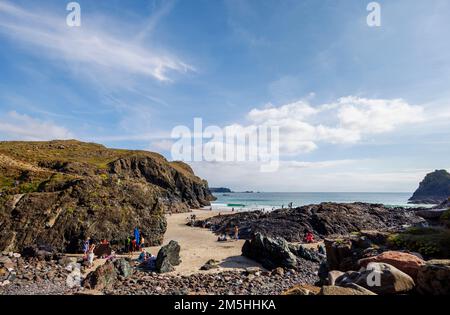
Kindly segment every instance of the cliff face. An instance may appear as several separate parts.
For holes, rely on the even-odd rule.
[[[432,173],[427,174],[423,181],[420,184],[418,189],[414,192],[413,196],[409,199],[411,203],[420,203],[439,204],[447,200],[450,196],[450,174],[445,170],[437,170]]]
[[[0,142],[0,250],[12,250],[19,251],[28,246],[39,245],[48,245],[57,250],[78,251],[82,241],[87,236],[99,240],[105,238],[118,246],[132,233],[134,227],[139,227],[149,245],[156,245],[162,242],[166,228],[165,211],[183,212],[195,207],[207,205],[214,198],[209,191],[207,182],[195,176],[189,166],[180,162],[169,162],[159,154],[149,152],[108,149],[101,145],[70,141],[31,142]]]

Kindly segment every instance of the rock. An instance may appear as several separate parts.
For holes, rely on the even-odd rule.
[[[252,239],[245,242],[242,248],[242,255],[259,262],[267,269],[271,270],[277,267],[282,267],[290,269],[297,267],[297,258],[290,250],[287,242],[282,238],[273,238],[267,237],[257,232]]]
[[[322,288],[314,286],[308,285],[298,285],[280,293],[283,295],[318,295],[321,289]]]
[[[114,250],[122,249],[126,238],[135,227],[140,228],[148,246],[161,245],[167,224],[164,214],[169,207],[173,213],[209,205],[214,198],[210,192],[206,181],[196,176],[187,164],[180,162],[169,162],[162,156],[153,152],[108,149],[102,145],[71,140],[64,140],[41,142],[15,142],[1,141],[0,146],[0,166],[3,180],[0,184],[2,199],[0,206],[1,219],[0,250],[6,249],[16,252],[35,245],[38,239],[40,244],[50,245],[58,252],[81,252],[84,239],[88,236],[95,240],[108,239]],[[1,184],[14,180],[22,175],[20,185],[6,186]],[[22,195],[21,191],[23,187],[30,191]],[[132,220],[124,220],[125,215]]]
[[[275,275],[283,276],[284,274],[284,269],[280,267],[275,268],[273,271],[272,269],[272,274]]]
[[[307,260],[319,263],[323,260],[324,260],[324,257],[320,256],[318,252],[312,249],[309,249],[301,245],[299,245],[289,244],[289,248],[292,253],[297,256]]]
[[[117,279],[117,274],[113,264],[108,262],[103,265],[99,266],[96,270],[88,274],[83,282],[83,287],[94,290],[100,290],[111,287]]]
[[[215,269],[219,268],[219,262],[213,259],[209,259],[200,269],[201,270],[208,270]]]
[[[180,247],[177,242],[172,240],[166,245],[162,247],[158,253],[156,261],[156,268],[157,272],[162,273],[170,272],[174,270],[173,266],[178,266],[181,262],[179,254],[180,252]]]
[[[447,200],[450,195],[450,174],[445,170],[435,170],[434,172],[427,174],[423,180],[419,185],[419,188],[414,192],[413,196],[409,199],[411,203],[422,203],[439,204]]]
[[[450,295],[450,260],[431,260],[426,262],[426,264],[420,267],[417,279],[417,283],[418,291],[423,294],[436,295]]]
[[[396,294],[405,293],[413,289],[415,285],[414,280],[410,276],[391,265],[384,263],[372,262],[367,265],[367,269],[362,271],[359,277],[353,282],[369,290],[381,295],[390,294]]]
[[[351,240],[347,239],[333,240],[329,239],[325,239],[324,242],[326,250],[327,262],[328,265],[331,270],[347,271],[348,270],[355,269],[355,259],[353,255],[352,246]]]
[[[58,264],[64,268],[71,264],[75,263],[76,264],[78,260],[76,257],[72,257],[64,256],[58,260]]]
[[[328,285],[333,286],[336,284],[336,279],[337,279],[343,275],[344,275],[344,273],[340,271],[334,270],[335,271],[330,271],[328,274]]]
[[[125,278],[128,278],[132,273],[132,269],[129,262],[125,259],[121,258],[123,259],[118,259],[113,262],[114,266],[116,269],[117,274]]]
[[[234,226],[239,226],[240,238],[251,239],[255,233],[260,233],[268,237],[281,237],[290,242],[302,242],[306,231],[312,232],[316,238],[324,238],[336,235],[346,235],[363,230],[375,230],[398,229],[405,225],[415,225],[425,221],[425,220],[415,215],[413,211],[401,207],[396,208],[386,207],[380,204],[354,203],[335,203],[329,202],[316,205],[310,205],[289,209],[290,208],[280,209],[267,213],[260,211],[241,212],[234,214],[217,216],[197,221],[196,225],[200,227],[205,226],[212,228],[214,232],[218,234],[225,233]]]
[[[360,233],[361,236],[367,238],[371,242],[378,245],[384,245],[386,242],[390,234],[391,233],[375,230],[361,230]]]
[[[420,267],[424,265],[425,261],[421,259],[414,255],[407,253],[395,251],[386,251],[379,255],[372,257],[366,258],[359,260],[359,265],[362,267],[367,267],[368,264],[372,262],[379,262],[386,263],[393,266],[402,271],[410,276],[415,280],[417,279],[417,275]]]
[[[347,295],[376,295],[375,293],[362,287],[357,286],[351,287],[329,286],[322,286],[321,291],[320,290],[319,295],[336,295],[340,296]]]

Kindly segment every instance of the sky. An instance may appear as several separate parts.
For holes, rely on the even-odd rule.
[[[145,0],[123,1],[115,0],[77,1],[81,9],[81,26],[69,27],[66,22],[68,0],[23,1],[0,0],[0,140],[32,140],[73,139],[101,143],[109,147],[158,151],[171,161],[173,144],[172,130],[179,125],[193,130],[194,118],[201,118],[204,126],[225,128],[279,127],[280,163],[276,172],[261,172],[259,162],[187,161],[198,175],[208,180],[210,186],[225,186],[235,190],[329,192],[413,192],[425,174],[436,169],[450,169],[450,17],[450,2],[446,0],[410,0],[380,1],[381,26],[369,28],[367,21],[369,0]]]

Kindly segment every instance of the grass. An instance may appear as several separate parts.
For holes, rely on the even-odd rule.
[[[109,168],[109,164],[117,159],[131,157],[149,157],[171,168],[176,170],[197,183],[202,181],[199,177],[195,176],[190,166],[182,162],[168,162],[162,155],[152,152],[137,150],[111,149],[99,144],[82,142],[75,140],[56,140],[52,141],[0,141],[0,153],[8,156],[16,160],[29,163],[38,167],[39,162],[51,162],[55,161],[64,162],[75,162],[86,163],[94,166],[101,171]],[[8,184],[10,179],[5,182]],[[2,183],[0,178],[0,184]]]

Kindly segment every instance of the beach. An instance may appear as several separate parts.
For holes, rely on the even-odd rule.
[[[166,245],[169,241],[174,240],[178,242],[181,248],[180,255],[182,262],[179,266],[176,266],[176,270],[170,273],[176,275],[190,275],[196,273],[211,273],[220,272],[226,270],[243,269],[250,267],[259,267],[263,269],[259,264],[245,257],[241,256],[241,250],[245,240],[232,240],[225,242],[217,242],[217,236],[209,230],[197,227],[191,227],[187,225],[187,218],[194,213],[198,219],[204,219],[213,216],[218,215],[218,212],[205,210],[193,210],[192,212],[186,213],[179,213],[170,215],[166,215],[167,221],[167,230],[164,236],[164,240],[163,245]],[[219,268],[206,271],[199,270],[210,258],[219,261]],[[155,246],[153,247],[148,247],[147,251],[156,256],[161,246]],[[221,212],[222,215],[232,214],[230,212]]]

